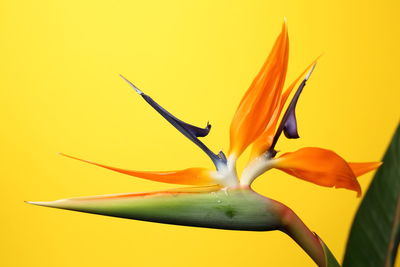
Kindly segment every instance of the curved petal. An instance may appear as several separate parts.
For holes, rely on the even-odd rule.
[[[287,100],[292,91],[299,81],[306,73],[310,68],[316,64],[318,58],[310,64],[290,85],[281,96],[279,100],[279,105],[275,109],[273,114],[269,120],[268,124],[262,134],[257,138],[253,144],[250,160],[266,152],[271,145],[274,137],[276,128],[280,115]]]
[[[187,123],[179,119],[166,110],[149,96],[139,89],[131,82],[126,78],[120,74],[120,77],[124,79],[130,86],[134,88],[137,93],[142,96],[143,99],[151,106],[162,116],[176,128],[180,131],[185,135],[190,134],[196,137],[203,137],[207,136],[211,128],[211,126],[208,122],[206,128],[201,128]]]
[[[85,162],[91,164],[114,171],[132,176],[159,182],[174,184],[189,185],[211,185],[216,183],[212,179],[210,175],[210,171],[204,168],[190,168],[182,170],[168,171],[140,171],[128,170],[109,166],[81,159],[71,156],[64,154],[60,154],[67,157]]]
[[[205,128],[198,127],[187,123],[179,119],[173,115],[165,109],[149,96],[147,95],[126,78],[124,76],[120,75],[142,98],[173,126],[185,136],[203,150],[210,158],[217,167],[223,163],[219,157],[214,153],[202,142],[197,137],[203,137],[207,136],[211,128],[211,126],[208,122]]]
[[[313,147],[306,147],[293,152],[286,153],[277,159],[274,167],[298,178],[323,186],[329,187],[344,188],[356,191],[359,197],[361,194],[361,188],[352,169],[344,159],[331,150]]]
[[[372,171],[376,169],[382,165],[382,162],[350,162],[348,163],[356,177],[360,176],[368,172]]]
[[[233,154],[237,157],[260,135],[265,128],[277,107],[286,75],[288,59],[288,39],[286,21],[283,25],[281,33],[277,39],[273,48],[269,56],[242,99],[233,118],[230,128],[230,147],[229,154]]]

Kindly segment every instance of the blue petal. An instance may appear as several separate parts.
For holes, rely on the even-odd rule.
[[[211,126],[208,122],[205,128],[201,128],[187,123],[179,119],[173,115],[161,106],[154,100],[149,96],[144,93],[139,89],[132,83],[124,77],[120,75],[130,86],[134,88],[137,93],[142,96],[145,101],[151,106],[162,116],[179,131],[198,146],[210,157],[213,162],[217,167],[221,165],[224,161],[224,159],[215,154],[203,143],[197,137],[203,137],[207,136],[211,128]]]
[[[299,138],[297,126],[296,116],[295,113],[295,109],[293,109],[290,113],[287,120],[284,125],[283,131],[286,137],[290,139],[294,139]]]
[[[276,152],[274,148],[282,132],[284,132],[286,137],[292,139],[299,138],[295,110],[298,100],[309,78],[315,67],[315,63],[300,85],[290,103],[282,119],[277,131],[275,135],[272,143],[268,151],[269,155],[275,156]]]

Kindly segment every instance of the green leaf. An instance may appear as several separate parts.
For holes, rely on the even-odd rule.
[[[390,145],[384,157],[382,166],[377,172],[356,214],[350,234],[344,259],[343,267],[349,267],[359,266],[366,267],[386,267],[393,266],[399,242],[400,197],[400,127],[398,127]]]

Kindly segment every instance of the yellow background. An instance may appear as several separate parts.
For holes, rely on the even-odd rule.
[[[58,156],[58,151],[120,167],[143,170],[169,170],[197,166],[213,167],[207,157],[167,123],[131,90],[117,74],[122,73],[177,116],[198,125],[205,125],[208,119],[214,127],[205,141],[214,151],[228,148],[228,128],[237,104],[265,59],[280,30],[283,17],[288,17],[290,40],[289,81],[293,80],[316,56],[324,53],[299,103],[297,110],[301,140],[280,140],[278,150],[293,151],[304,146],[317,146],[332,149],[350,161],[379,161],[399,120],[399,46],[398,1],[203,1],[70,1],[4,1],[0,3],[0,43],[1,189],[0,266],[313,266],[312,262],[302,250],[281,232],[238,232],[163,225],[38,207],[24,204],[24,200],[40,201],[79,196],[164,189],[172,186],[129,177]],[[256,181],[255,188],[260,193],[283,202],[297,212],[310,228],[321,236],[338,258],[342,260],[347,236],[355,210],[360,202],[354,192],[320,187],[271,170]],[[364,191],[373,175],[369,174],[359,178]]]

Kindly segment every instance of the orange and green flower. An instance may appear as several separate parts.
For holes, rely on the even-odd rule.
[[[227,156],[221,151],[216,155],[198,138],[207,136],[212,128],[208,122],[206,127],[202,128],[186,123],[172,115],[149,96],[123,77],[135,90],[138,94],[179,131],[203,150],[210,157],[217,170],[208,170],[204,168],[188,168],[183,170],[165,171],[144,171],[126,170],[84,160],[83,161],[108,169],[133,176],[155,181],[174,184],[191,185],[218,185],[224,188],[243,186],[248,186],[259,176],[271,168],[276,168],[298,178],[308,181],[321,186],[343,188],[356,191],[359,197],[361,193],[361,187],[356,177],[377,168],[382,163],[378,162],[356,163],[348,162],[331,150],[314,147],[306,147],[293,152],[288,152],[278,156],[275,148],[282,133],[288,138],[299,138],[295,110],[298,99],[316,64],[315,60],[283,91],[287,72],[289,47],[287,26],[285,22],[268,58],[242,99],[234,115],[230,129],[230,146]],[[236,172],[236,161],[249,146],[251,146],[251,155],[250,160],[240,176]],[[280,116],[287,100],[295,87],[304,75],[304,77],[287,108],[283,116]]]
[[[166,183],[199,186],[147,193],[132,193],[67,199],[50,202],[30,202],[39,205],[132,219],[172,224],[235,230],[250,230],[254,231],[281,230],[291,236],[313,259],[320,266],[328,266],[327,251],[321,240],[311,232],[293,212],[283,204],[255,193],[251,188],[253,181],[267,171],[273,168],[283,171],[293,176],[321,186],[343,188],[355,191],[360,197],[362,189],[356,177],[380,167],[381,162],[372,162],[360,163],[348,162],[331,150],[314,147],[305,147],[294,152],[278,153],[276,149],[282,133],[288,139],[299,138],[295,109],[300,96],[316,65],[316,59],[289,85],[285,84],[288,63],[289,45],[287,25],[284,21],[281,31],[267,59],[242,99],[233,117],[230,128],[230,147],[226,155],[222,150],[216,154],[199,139],[208,135],[211,129],[209,122],[204,128],[192,125],[177,118],[129,81],[123,77],[141,97],[174,127],[206,153],[215,166],[215,170],[197,167],[170,171],[143,171],[127,170],[89,161],[66,155],[62,155],[102,167],[114,171],[141,178]],[[237,160],[249,146],[251,151],[249,162],[239,176],[235,165]],[[286,104],[295,86],[299,86],[290,102]],[[286,111],[282,114],[286,105]]]

